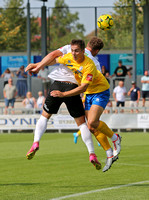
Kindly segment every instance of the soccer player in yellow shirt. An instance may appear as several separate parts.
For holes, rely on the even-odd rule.
[[[109,167],[109,162],[112,162],[111,158],[114,159],[117,157],[120,152],[121,148],[121,136],[117,134],[116,134],[108,127],[106,123],[100,120],[99,120],[101,115],[103,112],[109,100],[110,95],[109,88],[110,87],[108,82],[104,76],[97,70],[95,65],[91,59],[84,55],[84,51],[85,45],[83,40],[72,40],[71,43],[71,53],[69,53],[63,56],[57,58],[56,61],[58,63],[63,64],[70,69],[71,69],[74,74],[75,77],[79,84],[79,86],[73,90],[62,92],[54,90],[55,91],[51,91],[51,96],[56,97],[65,98],[63,97],[68,97],[84,93],[86,94],[85,105],[86,116],[87,118],[89,130],[94,134],[96,138],[100,143],[103,146],[104,146],[104,141],[101,143],[101,138],[104,135],[108,136],[112,140],[114,147],[113,151],[113,155],[109,155],[107,159],[107,167],[105,166],[103,170],[103,171],[107,171],[108,165]],[[107,140],[107,138],[104,139]]]
[[[103,77],[97,73],[95,66],[91,60],[91,59],[86,60],[86,56],[84,56],[84,42],[81,40],[74,40],[71,44],[72,55],[71,60],[72,58],[79,68],[73,68],[73,67],[70,60],[67,60],[68,64],[66,63],[67,67],[69,67],[73,72],[76,78],[80,84],[79,89],[75,90],[76,88],[72,91],[77,91],[77,93],[73,93],[73,95],[72,94],[71,92],[68,94],[69,91],[63,93],[59,91],[53,91],[52,90],[51,95],[56,96],[62,98],[66,95],[66,97],[70,95],[71,96],[84,92],[87,88],[90,93],[94,95],[98,95],[99,94],[95,92],[99,92],[102,98],[100,98],[100,103],[98,97],[97,100],[98,104],[96,105],[95,101],[91,103],[94,105],[87,105],[86,107],[86,111],[88,117],[88,113],[91,107],[92,114],[94,108],[96,111],[96,106],[99,107],[99,113],[97,112],[94,113],[93,123],[91,123],[90,119],[92,120],[91,116],[87,118],[89,119],[89,120],[88,124],[91,130],[93,131],[96,138],[107,153],[107,161],[106,165],[103,170],[103,171],[107,171],[118,154],[119,154],[121,146],[120,145],[120,136],[118,136],[111,131],[104,123],[100,121],[100,125],[99,130],[93,127],[95,126],[94,122],[99,123],[99,117],[102,113],[107,102],[106,98],[109,98],[109,91],[107,91],[109,87],[109,84],[105,81]],[[47,55],[40,63],[39,65],[33,64],[29,65],[26,69],[26,71],[29,71],[29,74],[36,73],[40,70],[41,67],[51,64],[51,60],[56,53],[58,51],[56,51],[51,54]],[[102,133],[107,132],[107,135],[112,139],[114,146],[114,157],[112,151],[110,151],[111,147],[108,141],[106,136]],[[97,89],[101,87],[102,85],[102,89],[100,91]],[[87,86],[92,85],[92,88]],[[92,82],[93,78],[94,80],[93,85]],[[87,95],[90,96],[89,92]],[[99,76],[101,78],[98,78],[98,74]],[[102,92],[106,91],[104,94]],[[95,100],[95,96],[93,99]],[[78,65],[81,64],[81,66]],[[97,82],[94,81],[97,80]],[[35,151],[32,152],[35,153]],[[106,96],[105,98],[103,97]],[[28,153],[27,156],[29,155]]]

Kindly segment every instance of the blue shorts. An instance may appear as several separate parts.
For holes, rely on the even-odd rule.
[[[15,98],[11,99],[9,99],[5,98],[5,106],[8,107],[10,103],[12,108],[13,106],[14,108]]]
[[[99,93],[91,94],[86,94],[85,105],[85,110],[90,110],[91,106],[93,105],[97,105],[103,107],[105,109],[106,106],[109,100],[110,96],[110,91],[109,89],[107,90]]]

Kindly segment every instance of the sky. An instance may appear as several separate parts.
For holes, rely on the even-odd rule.
[[[93,8],[77,9],[77,8],[75,9],[70,9],[71,13],[79,12],[79,23],[84,24],[85,30],[85,35],[86,35],[95,30],[95,24],[97,20],[97,18],[95,21],[95,9]],[[105,7],[111,7],[115,5],[113,3],[117,1],[115,0],[104,0],[106,1],[100,0],[65,0],[65,3],[70,7]],[[39,0],[29,0],[31,9],[32,8],[41,8],[41,7],[43,4],[44,3]],[[98,17],[103,14],[110,14],[110,13],[112,10],[112,8],[98,8],[97,11],[97,15]],[[54,7],[55,3],[56,0],[49,0],[44,4],[48,7]],[[41,14],[41,10],[39,9],[32,9],[31,12],[32,13],[36,16]],[[5,3],[4,4],[4,0],[0,0],[0,7],[4,7]],[[24,0],[24,7],[26,7],[28,0]]]
[[[65,2],[67,5],[71,7],[72,6],[113,6],[113,3],[117,0],[104,0],[106,1],[100,0],[65,0]],[[43,2],[41,2],[38,0],[30,0],[30,3],[31,7],[38,7],[42,6]],[[47,0],[49,1],[45,3],[46,6],[53,7],[55,3],[55,0]],[[4,5],[4,0],[0,0],[0,7],[4,7],[5,3]],[[26,5],[28,1],[29,0],[24,0],[24,5]]]

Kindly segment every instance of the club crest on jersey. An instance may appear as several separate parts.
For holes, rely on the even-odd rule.
[[[88,74],[86,80],[88,81],[92,81],[93,77],[93,75],[92,74]]]

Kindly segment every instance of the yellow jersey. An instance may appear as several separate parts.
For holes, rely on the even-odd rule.
[[[99,93],[109,89],[110,86],[108,82],[105,77],[104,77],[100,71],[98,71],[94,63],[89,57],[85,56],[85,58],[83,62],[81,63],[77,63],[73,58],[72,54],[70,53],[69,53],[62,56],[58,57],[58,62],[61,64],[63,64],[70,69],[71,69],[79,85],[82,83],[85,83],[90,84],[85,92],[85,94],[90,94]]]

